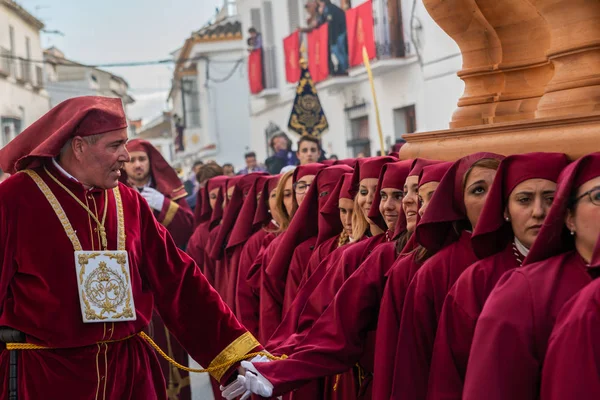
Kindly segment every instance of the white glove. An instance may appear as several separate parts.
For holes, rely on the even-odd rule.
[[[237,379],[226,387],[220,386],[220,388],[223,397],[228,400],[232,400],[243,394],[242,400],[244,400],[250,397],[252,393],[249,389],[245,387],[244,381]],[[262,362],[269,362],[271,361],[268,357],[260,355],[256,355],[249,363]]]
[[[155,189],[149,187],[145,187],[141,193],[142,197],[145,199],[151,208],[157,211],[161,211],[165,200],[165,196]]]
[[[262,376],[251,362],[242,361],[241,365],[246,371],[245,376],[238,376],[237,380],[244,385],[247,391],[244,394],[240,400],[245,400],[249,398],[252,392],[253,393],[266,398],[271,397],[273,392],[273,385],[263,376]]]

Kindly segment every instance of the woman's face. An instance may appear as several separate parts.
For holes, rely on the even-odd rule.
[[[280,218],[279,217],[276,210],[276,189],[273,189],[270,193],[269,195],[268,202],[269,209],[272,217],[272,219],[278,220]]]
[[[340,215],[340,219],[344,230],[351,238],[352,234],[352,218],[354,206],[353,200],[348,199],[344,198],[340,198],[338,203]]]
[[[556,183],[545,179],[529,179],[518,184],[511,193],[508,200],[507,209],[504,216],[509,219],[515,236],[526,248],[531,248],[538,235],[543,223],[552,204],[556,189]]]
[[[568,229],[574,233],[576,247],[581,256],[588,262],[590,262],[598,239],[600,234],[600,176],[588,181],[579,187],[575,196],[576,202],[572,211],[570,210],[566,218],[566,224]]]
[[[217,201],[218,194],[219,188],[215,188],[209,192],[209,201],[211,209],[214,209],[215,206]]]
[[[403,211],[404,211],[407,223],[407,231],[413,232],[416,226],[417,221],[418,203],[418,176],[413,175],[407,177],[404,187],[404,196],[402,204]]]
[[[465,186],[464,193],[464,204],[466,209],[468,220],[470,221],[472,229],[475,229],[477,223],[485,202],[489,189],[492,184],[497,171],[492,169],[480,167],[474,167],[468,175]]]
[[[309,188],[314,180],[316,175],[306,175],[299,179],[294,186],[295,192],[296,201],[299,206],[304,199]]]
[[[231,200],[235,187],[235,185],[231,186],[227,189],[227,203]]]
[[[425,184],[419,187],[418,191],[419,209],[419,214],[422,218],[432,198],[435,191],[439,185],[439,182],[433,181]]]
[[[379,206],[379,210],[382,215],[389,230],[394,230],[401,212],[403,212],[402,206],[403,200],[403,194],[402,190],[394,188],[382,188],[380,192],[381,200]]]
[[[284,186],[283,199],[284,206],[289,216],[291,216],[293,211],[293,187],[292,176],[289,176]]]
[[[371,207],[373,203],[374,198],[377,187],[378,179],[376,178],[369,178],[363,179],[360,183],[357,202],[364,213],[365,217],[367,217],[369,213]]]

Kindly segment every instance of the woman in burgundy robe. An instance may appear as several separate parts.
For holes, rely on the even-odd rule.
[[[214,287],[231,309],[232,305],[227,297],[228,276],[227,273],[226,262],[223,258],[223,254],[222,249],[218,246],[222,231],[224,236],[228,236],[228,231],[232,227],[223,225],[224,219],[227,214],[230,207],[239,208],[240,204],[232,204],[231,199],[236,186],[240,183],[242,176],[233,176],[227,181],[225,186],[221,189],[223,193],[224,197],[222,216],[218,224],[211,233],[207,246],[207,251],[204,258],[208,258],[214,265]]]
[[[313,347],[326,337],[325,332],[329,332],[328,327],[335,323],[335,318],[328,317],[331,306],[320,319],[321,314],[332,300],[343,283],[353,272],[351,268],[344,270],[332,267],[312,296],[322,303],[311,310],[310,319],[317,325],[312,329],[305,329],[300,333],[295,335],[296,340],[306,337],[293,349],[294,353],[289,359],[289,363],[280,365],[279,367],[295,369],[300,375],[312,361],[311,357],[316,354],[304,349]],[[401,190],[411,165],[411,160],[383,165],[378,185],[382,199],[378,208],[385,218],[386,227],[393,232],[396,223],[404,223],[401,198],[402,194]],[[329,398],[333,397],[345,399],[350,398],[356,395],[356,389],[359,385],[353,384],[354,377],[351,370],[343,375],[329,380],[326,389]],[[312,369],[312,375],[298,376],[288,388],[295,388],[301,385],[306,379],[315,379],[343,372],[351,368],[360,358],[358,353],[353,362],[343,364],[345,368],[338,364],[333,368],[329,361],[320,360],[321,364],[318,369]],[[391,242],[391,260],[387,259],[376,250],[365,262],[366,268],[381,263],[391,264],[395,255],[394,247]],[[367,349],[362,367],[368,372],[372,371],[372,357]],[[334,352],[340,348],[334,344],[328,342],[322,346]],[[365,376],[359,383],[368,386],[369,377]],[[360,392],[368,398],[368,390],[363,388]],[[346,354],[347,349],[343,348],[342,353]],[[372,342],[367,339],[367,347]],[[313,306],[310,302],[306,307]],[[289,342],[284,345],[291,347]],[[356,299],[357,293],[353,293]]]
[[[243,248],[240,258],[236,289],[236,316],[252,334],[258,337],[259,298],[260,282],[256,285],[251,285],[248,281],[248,275],[253,264],[262,250],[273,240],[277,226],[273,216],[274,208],[270,209],[269,204],[271,197],[275,197],[275,190],[280,177],[278,176],[261,177],[255,185],[257,190],[255,195],[257,204],[252,224],[253,228],[256,232],[249,238]]]
[[[235,290],[237,282],[237,269],[242,248],[240,244],[244,243],[252,232],[252,224],[256,206],[256,197],[253,189],[255,183],[260,176],[267,175],[264,173],[252,173],[239,177],[233,184],[233,192],[229,200],[218,232],[212,244],[210,255],[219,265],[221,280],[218,290],[226,303],[235,314]],[[228,241],[236,229],[237,236],[235,244],[229,248]],[[248,196],[252,188],[252,197]]]
[[[292,223],[290,219],[290,225],[285,229],[285,233],[276,239],[275,238],[276,245],[272,244],[269,247],[269,251],[265,253],[266,257],[263,262],[263,266],[260,297],[260,319],[261,323],[260,332],[260,336],[265,342],[270,337],[281,321],[286,280],[289,266],[289,262],[285,263],[278,262],[279,257],[285,258],[286,253],[282,254],[280,249],[286,242],[287,232]],[[323,164],[314,163],[297,167],[293,173],[292,185],[294,193],[292,197],[293,203],[293,216],[299,207],[307,192],[299,193],[296,186],[301,182],[306,182],[304,186],[310,186],[318,172],[327,167]],[[291,253],[293,249],[289,247],[285,247],[285,251]]]
[[[598,338],[600,334],[600,286],[600,280],[596,279],[577,294],[564,306],[559,315],[549,340],[547,352],[542,373],[541,400],[560,400],[564,399],[593,400],[600,398],[600,349],[598,345]],[[595,254],[589,266],[597,270],[600,266],[600,235],[596,245]],[[600,191],[596,190],[592,197],[596,208],[600,207]],[[592,217],[596,220],[596,226],[600,226],[600,215],[596,209]]]
[[[208,242],[211,233],[221,220],[222,214],[222,204],[223,198],[222,188],[229,178],[225,176],[218,176],[208,180],[204,193],[204,198],[202,202],[202,213],[200,223],[194,232],[188,243],[187,252],[200,267],[209,282],[214,288],[214,264],[207,254]]]
[[[415,235],[411,235],[409,241],[402,249],[397,259],[385,274],[384,278],[385,285],[380,302],[374,359],[373,398],[389,398],[392,388],[393,380],[390,371],[394,369],[397,340],[405,293],[412,278],[423,262],[433,254],[416,243]],[[406,215],[411,215],[417,210],[417,217],[423,216],[440,182],[452,163],[430,163],[424,167],[419,167],[425,163],[417,161],[407,180],[403,202],[403,208]],[[418,221],[415,217],[408,226],[409,231],[414,231]],[[414,186],[415,182],[419,186],[417,191]],[[414,179],[417,172],[421,174]]]
[[[446,297],[439,322],[435,342],[428,388],[428,399],[461,399],[467,363],[476,323],[489,294],[504,273],[520,266],[536,238],[553,201],[559,174],[568,163],[566,155],[558,153],[532,153],[510,156],[502,161],[489,193],[483,210],[471,241],[476,254],[481,260],[472,265],[463,272]]]
[[[461,273],[471,264],[477,260],[470,243],[470,231],[475,227],[500,161],[504,157],[491,153],[476,153],[456,161],[445,175],[433,196],[432,202],[416,230],[416,240],[429,251],[439,251],[422,265],[412,279],[405,296],[396,350],[396,357],[393,376],[392,398],[413,399],[422,399],[426,397],[429,369],[438,319],[446,294]]]
[[[313,181],[296,213],[295,217],[288,229],[271,263],[270,269],[275,265],[289,265],[286,279],[282,309],[282,316],[286,313],[297,292],[298,287],[309,259],[316,244],[318,232],[318,219],[319,211],[324,205],[333,189],[344,173],[351,173],[353,168],[343,165],[337,165],[320,170]]]
[[[353,260],[358,257],[366,256],[371,248],[380,243],[385,236],[381,233],[361,241],[362,237],[373,232],[382,232],[381,228],[366,218],[373,203],[380,173],[383,166],[392,161],[391,157],[375,157],[366,159],[361,159],[355,166],[352,179],[351,194],[355,196],[353,219],[353,238],[359,239],[351,246],[340,248],[329,255],[327,262],[321,263],[316,272],[303,288],[303,295],[299,295],[294,301],[292,314],[298,315],[298,321],[288,327],[294,327],[293,335],[286,337],[285,343],[277,343],[278,352],[280,347],[285,350],[280,354],[291,353],[295,345],[310,327],[312,323],[329,303],[335,294],[328,290],[324,289],[328,282],[323,283],[323,279],[329,270],[337,268],[338,263],[345,264],[344,257],[349,250],[359,246],[359,251],[352,255]],[[328,293],[327,299],[319,295],[311,299],[315,302],[314,307],[309,306],[309,299],[318,285],[323,285],[323,290]],[[372,244],[370,248],[362,245],[367,241]],[[310,316],[305,314],[307,307],[311,308]],[[275,346],[269,349],[275,350]]]
[[[559,177],[555,199],[543,226],[522,267],[512,270],[502,276],[486,302],[476,326],[468,362],[463,395],[463,399],[536,399],[540,393],[541,372],[544,362],[549,337],[558,313],[570,298],[592,281],[598,272],[589,266],[598,232],[598,207],[592,203],[589,191],[600,184],[600,154],[596,153],[581,158],[565,168]]]

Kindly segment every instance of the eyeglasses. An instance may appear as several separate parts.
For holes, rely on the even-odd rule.
[[[600,187],[596,187],[582,194],[574,199],[572,203],[573,206],[577,203],[582,199],[587,196],[589,197],[591,203],[597,206],[600,206]]]
[[[298,182],[293,185],[296,194],[304,194],[309,186],[311,185],[303,182]]]

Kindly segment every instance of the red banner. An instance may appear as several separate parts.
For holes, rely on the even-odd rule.
[[[288,83],[295,83],[299,81],[300,74],[301,72],[299,62],[300,64],[300,34],[298,30],[284,39],[284,47],[285,63],[286,79]]]
[[[372,5],[372,1],[370,0],[361,5],[351,9],[346,12],[348,39],[348,45],[349,65],[352,67],[363,64],[363,47],[366,47],[370,59],[376,58],[376,51],[374,37],[374,25]]]
[[[258,94],[264,90],[263,77],[262,49],[257,49],[252,51],[249,55],[248,60],[248,76],[250,88],[250,92],[253,94]]]
[[[325,80],[329,75],[329,38],[328,25],[327,23],[307,34],[308,48],[308,63],[309,71],[315,83]]]

